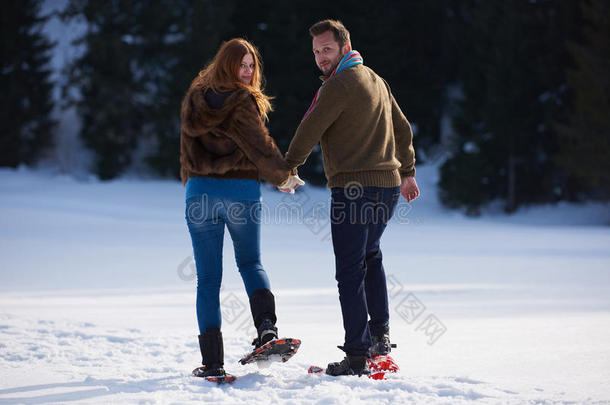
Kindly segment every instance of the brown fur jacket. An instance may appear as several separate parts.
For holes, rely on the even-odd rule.
[[[189,89],[182,104],[181,119],[181,137],[180,148],[181,178],[184,185],[190,177],[201,176],[223,178],[259,179],[259,176],[271,184],[278,186],[287,180],[290,174],[288,166],[264,124],[252,95],[247,90],[238,90],[227,97],[221,109],[214,109],[208,106],[204,97],[205,89],[194,86]]]

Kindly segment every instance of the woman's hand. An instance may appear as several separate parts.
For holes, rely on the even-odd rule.
[[[279,190],[286,193],[294,194],[296,189],[300,186],[306,185],[305,184],[305,182],[297,175],[291,175],[284,183],[279,186],[278,187]]]

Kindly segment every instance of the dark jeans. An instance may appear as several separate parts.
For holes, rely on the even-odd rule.
[[[345,332],[345,342],[343,348],[346,353],[356,355],[366,354],[371,346],[371,334],[377,335],[385,333],[389,330],[389,315],[386,279],[382,261],[382,253],[380,247],[380,239],[394,211],[400,195],[400,187],[387,188],[375,187],[332,188],[331,217],[331,229],[336,265],[336,276]]]

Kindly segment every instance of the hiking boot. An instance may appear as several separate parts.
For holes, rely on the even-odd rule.
[[[258,336],[254,339],[253,344],[257,348],[265,344],[274,339],[278,339],[278,331],[271,319],[265,318],[260,324],[257,329]]]
[[[392,346],[390,342],[389,333],[385,333],[381,335],[372,335],[371,338],[372,344],[370,348],[370,352],[371,356],[388,355],[391,351]]]
[[[222,333],[218,327],[214,327],[210,328],[207,328],[204,334],[198,336],[203,366],[193,370],[193,374],[200,377],[217,376],[224,376],[225,372],[223,367],[224,363],[224,353]]]
[[[370,372],[369,368],[367,364],[367,356],[361,355],[348,355],[340,362],[329,363],[326,370],[326,374],[333,376],[346,375],[368,375]]]

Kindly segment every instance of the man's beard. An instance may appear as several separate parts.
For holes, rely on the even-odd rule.
[[[344,54],[340,54],[335,62],[336,63],[331,64],[330,68],[329,68],[328,72],[326,72],[322,70],[322,72],[324,75],[329,76],[337,67],[344,56]]]

